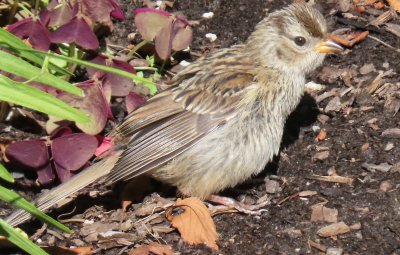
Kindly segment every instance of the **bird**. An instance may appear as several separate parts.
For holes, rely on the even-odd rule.
[[[200,58],[175,75],[171,80],[168,87],[150,99],[142,106],[131,113],[109,133],[114,147],[103,157],[92,165],[75,176],[44,194],[34,202],[39,209],[46,210],[82,189],[92,184],[111,185],[123,180],[129,180],[143,174],[163,182],[177,187],[182,194],[205,199],[227,188],[232,187],[261,172],[265,166],[279,152],[285,121],[298,104],[304,92],[305,76],[322,64],[327,53],[338,53],[344,50],[341,46],[325,37],[327,26],[323,15],[315,8],[303,3],[295,3],[270,13],[256,25],[255,30],[244,43],[221,49]],[[27,220],[30,216],[22,211],[16,211],[7,218],[7,222],[15,226]]]

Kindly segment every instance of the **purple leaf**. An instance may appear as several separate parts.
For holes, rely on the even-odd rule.
[[[172,31],[173,23],[171,22],[166,24],[165,25],[161,30],[160,30],[155,39],[155,47],[157,54],[160,58],[164,60],[169,58],[168,57],[170,56],[172,49]]]
[[[134,85],[132,79],[124,77],[120,75],[98,71],[96,73],[96,77],[100,77],[103,76],[103,87],[104,89],[109,86],[111,87],[111,96],[126,96],[133,89]],[[132,66],[128,63],[124,61],[115,59],[108,58],[107,56],[101,55],[100,54],[93,59],[92,58],[91,62],[116,68],[135,74],[136,72]],[[89,75],[93,78],[95,73],[95,69],[88,68],[87,70]]]
[[[82,133],[74,133],[76,134],[67,135],[59,137],[53,140],[51,148],[53,158],[57,165],[63,168],[68,170],[75,171],[81,168],[94,154],[97,148],[98,144],[96,137]]]
[[[80,1],[82,8],[82,13],[86,16],[94,23],[100,23],[107,26],[112,30],[113,25],[110,16],[111,13],[114,9],[114,7],[110,0],[80,0]]]
[[[40,21],[37,21],[33,23],[31,32],[29,36],[29,41],[33,48],[44,51],[48,51],[50,47],[51,42],[50,41],[50,32],[44,27]]]
[[[126,108],[128,113],[130,113],[146,102],[147,98],[134,92],[130,92],[126,97],[125,100]]]
[[[108,112],[110,107],[107,101],[100,85],[98,81],[89,80],[77,86],[84,90],[85,96],[84,98],[76,96],[66,93],[60,93],[58,98],[62,100],[70,105],[75,107],[89,115],[91,122],[87,123],[76,123],[77,127],[86,133],[93,135],[97,134],[102,131],[106,123],[107,119]]]
[[[68,127],[67,127],[64,126],[60,127],[53,131],[51,135],[51,139],[53,140],[60,137],[73,134],[72,129]]]
[[[51,183],[55,180],[56,177],[53,169],[50,163],[50,162],[48,163],[42,167],[36,170],[36,172],[38,176],[38,181],[41,185],[45,185]]]
[[[63,2],[59,4],[52,8],[49,8],[49,10],[47,14],[43,16],[44,20],[48,19],[49,21],[48,26],[53,27],[59,27],[69,22],[77,15],[78,11],[78,6],[76,3],[73,9],[69,2]],[[44,22],[43,19],[42,22]]]
[[[69,170],[63,167],[55,162],[54,161],[55,171],[56,169],[57,176],[61,182],[65,182],[69,180],[73,175],[73,173]]]
[[[123,12],[119,6],[116,2],[115,0],[110,0],[111,4],[112,4],[114,9],[113,10],[110,14],[113,18],[119,21],[123,21],[125,18],[125,16]]]
[[[187,47],[192,42],[192,30],[187,21],[183,19],[164,11],[157,10],[149,8],[140,8],[135,10],[135,23],[138,30],[144,39],[150,41],[155,38],[155,46],[158,56],[163,59],[167,59],[171,54],[172,49],[175,50],[181,50]]]
[[[96,137],[98,141],[99,145],[100,144],[96,150],[95,155],[96,156],[98,156],[114,147],[114,145],[112,142],[112,138],[110,137],[105,136],[101,136],[97,135]]]
[[[6,27],[9,32],[17,36],[22,39],[24,39],[28,38],[30,33],[33,21],[34,20],[30,17],[25,19],[24,19],[17,22],[13,24]]]
[[[90,62],[101,65],[106,65],[107,61],[110,58],[106,55],[101,54],[97,54],[95,58],[91,59]],[[87,69],[86,67],[87,72],[90,77],[94,77],[92,76],[97,72],[101,72],[101,75],[96,76],[99,77],[106,73],[106,72],[101,71],[93,68],[88,67]]]
[[[28,141],[19,141],[12,144],[8,145],[6,151],[6,155],[11,162],[28,169],[35,169],[43,167],[49,162],[48,148],[44,142],[40,140],[32,140]]]
[[[193,34],[192,30],[190,26],[182,26],[183,24],[182,22],[176,21],[174,24],[174,30],[176,30],[172,42],[172,49],[175,51],[183,50],[191,44],[193,36]]]
[[[54,43],[75,43],[83,48],[87,49],[91,49],[93,50],[99,48],[99,42],[96,36],[87,23],[84,18],[80,17],[75,17],[69,22],[65,24],[59,28],[51,34],[51,41]]]
[[[30,44],[35,48],[39,50],[47,51],[50,47],[50,32],[43,25],[39,20],[35,21],[31,18],[28,18],[17,22],[7,27],[8,31],[21,38],[24,39],[28,38]]]
[[[111,86],[111,90],[112,96],[126,96],[133,89],[134,85],[133,80],[129,78],[120,75],[109,73],[107,73],[105,77],[104,83],[106,84],[110,84]],[[119,69],[135,74],[136,72],[130,64],[126,62],[119,60],[114,60],[116,59],[112,60],[112,64],[109,66]]]
[[[135,24],[139,32],[142,36],[144,40],[152,41],[163,27],[167,24],[172,22],[170,18],[173,15],[165,11],[148,8],[139,8],[134,11],[135,15]]]

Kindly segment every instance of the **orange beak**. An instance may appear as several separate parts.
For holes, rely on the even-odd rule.
[[[315,51],[322,53],[339,53],[343,51],[344,50],[340,45],[336,43],[331,40],[324,40],[317,44],[314,48]]]

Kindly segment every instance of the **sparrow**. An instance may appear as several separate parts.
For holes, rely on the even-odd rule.
[[[115,127],[109,134],[115,146],[105,157],[64,183],[44,194],[36,200],[36,206],[43,211],[47,209],[91,184],[110,185],[122,180],[128,180],[140,175],[145,174],[165,183],[176,186],[182,194],[198,197],[204,199],[225,189],[234,186],[259,173],[265,166],[279,151],[285,122],[289,114],[295,109],[303,94],[306,75],[322,64],[326,53],[337,53],[343,50],[341,46],[324,38],[327,28],[325,19],[319,11],[307,4],[293,4],[270,14],[260,22],[245,43],[217,51],[199,59],[174,76],[169,87],[149,100],[144,105],[127,116],[123,122]],[[8,217],[7,221],[12,225],[18,225],[31,217],[25,212],[18,211]]]

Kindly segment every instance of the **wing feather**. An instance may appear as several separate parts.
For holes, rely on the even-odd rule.
[[[214,70],[206,70],[202,64],[220,59],[213,55],[197,62],[174,77],[172,87],[153,98],[146,104],[127,117],[123,124],[117,126],[112,134],[117,141],[125,141],[125,150],[114,168],[104,181],[108,184],[124,179],[129,179],[151,170],[169,161],[198,142],[209,133],[222,126],[236,115],[238,105],[246,91],[254,85],[254,76],[248,66],[236,64],[240,61],[227,61],[218,64]],[[233,55],[235,52],[224,52],[216,54]],[[237,51],[237,47],[230,50]],[[236,63],[231,65],[228,63]]]

